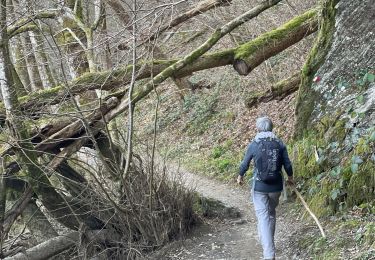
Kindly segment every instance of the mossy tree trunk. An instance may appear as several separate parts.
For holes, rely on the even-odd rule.
[[[251,41],[240,46],[236,52],[233,65],[237,72],[241,75],[246,75],[265,60],[266,60],[275,54],[280,52],[290,46],[294,44],[313,32],[317,31],[318,22],[316,18],[317,9],[313,9],[291,20],[276,30],[271,31],[266,33],[252,41]]]

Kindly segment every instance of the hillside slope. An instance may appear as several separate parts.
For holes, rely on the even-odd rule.
[[[305,58],[310,48],[311,39],[274,57],[260,67],[252,74],[246,77],[237,76],[231,68],[223,68],[197,73],[190,77],[191,81],[198,83],[202,88],[186,95],[183,101],[178,102],[178,97],[171,86],[167,86],[158,92],[159,107],[157,124],[157,141],[163,154],[181,163],[190,170],[227,180],[231,180],[236,176],[239,162],[242,158],[245,146],[255,133],[254,121],[257,116],[266,114],[272,118],[276,126],[276,133],[289,143],[289,151],[294,163],[298,187],[306,198],[314,212],[322,219],[332,235],[327,241],[319,240],[319,233],[303,234],[296,230],[296,236],[306,237],[304,241],[295,246],[300,247],[306,256],[316,255],[316,259],[327,259],[324,255],[338,260],[344,253],[336,248],[357,248],[356,259],[372,259],[375,243],[374,233],[375,195],[375,92],[374,73],[375,55],[373,47],[375,43],[373,21],[374,8],[369,1],[343,1],[336,5],[336,1],[324,1],[320,31],[308,58]],[[304,78],[297,99],[292,95],[283,100],[266,103],[250,109],[246,107],[246,100],[255,89],[266,89],[270,83],[262,80],[263,76],[277,78],[301,67],[306,62],[302,71]],[[138,108],[143,119],[148,119],[139,126],[139,136],[143,137],[153,132],[155,110],[150,108],[155,107],[156,99],[149,99],[146,105]],[[348,241],[335,240],[335,235],[354,234]],[[294,115],[294,108],[297,107],[295,122]],[[319,252],[319,248],[325,248],[324,252]],[[291,140],[294,131],[296,139]]]

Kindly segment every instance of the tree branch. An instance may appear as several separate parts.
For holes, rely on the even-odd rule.
[[[296,17],[277,29],[266,33],[258,37],[254,40],[240,46],[236,51],[233,66],[240,75],[246,75],[265,60],[280,52],[290,46],[294,44],[313,32],[317,31],[318,22],[316,18],[317,9],[313,9],[301,15]]]
[[[266,59],[281,52],[317,30],[317,11],[314,9],[294,18],[287,23],[280,27],[271,31],[261,35],[255,39],[239,46],[239,47],[203,55],[180,69],[172,72],[173,76],[178,77],[184,77],[196,71],[233,64],[240,73],[244,74],[248,73],[249,66],[246,62],[252,65],[251,69],[253,69],[261,64]],[[98,89],[107,90],[114,90],[127,84],[130,82],[132,66],[130,65],[123,68],[108,71],[84,74],[71,82],[69,92],[75,95],[88,90]],[[69,97],[69,93],[64,86],[58,86],[53,88],[36,92],[28,96],[24,96],[19,99],[22,110],[31,112],[37,110],[46,105],[57,104]],[[176,58],[169,60],[158,60],[136,64],[137,76],[137,80],[146,78],[158,74],[168,67],[177,62]],[[5,118],[5,112],[2,104],[0,102],[0,117]],[[238,66],[242,59],[245,68],[242,72]],[[268,50],[262,47],[268,45]],[[137,91],[142,93],[142,90]]]
[[[5,220],[3,226],[4,232],[6,235],[9,231],[11,227],[16,220],[19,215],[21,215],[21,214],[28,204],[34,194],[33,190],[29,184],[23,194],[12,207],[11,209],[7,211],[4,220]]]
[[[155,40],[159,35],[167,30],[172,28],[184,22],[193,17],[203,13],[216,7],[228,5],[233,1],[231,0],[205,0],[200,2],[194,7],[186,12],[179,15],[173,19],[167,24],[158,29],[155,33],[151,35],[146,39],[142,42],[147,42]],[[106,1],[121,19],[125,22],[129,23],[130,19],[125,10],[120,3],[116,0],[106,0]],[[127,44],[121,44],[117,47],[121,50],[128,48]]]
[[[95,31],[100,24],[101,24],[105,17],[105,10],[104,5],[101,1],[99,9],[99,13],[92,25],[91,28],[92,31]]]
[[[71,34],[71,35],[77,42],[82,48],[85,52],[87,49],[87,45],[86,47],[83,43],[75,33],[68,27],[64,28],[62,31],[66,30],[67,31]]]
[[[20,29],[22,32],[26,30],[24,28],[22,31],[22,27],[27,27],[25,28],[32,27],[32,26],[35,20],[44,19],[53,19],[57,17],[58,15],[58,11],[56,10],[44,10],[32,16],[20,19],[12,25],[9,26],[7,30],[9,37],[11,37],[19,33],[20,33]]]

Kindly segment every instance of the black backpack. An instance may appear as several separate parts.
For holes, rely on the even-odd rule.
[[[257,141],[258,147],[258,152],[255,157],[255,164],[257,175],[257,179],[267,184],[275,184],[280,180],[282,163],[281,158],[281,145],[279,140],[274,138],[267,138],[265,139],[261,139]]]

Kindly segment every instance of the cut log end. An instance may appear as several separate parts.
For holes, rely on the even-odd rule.
[[[246,75],[244,76],[248,75],[251,70],[251,69],[246,63],[244,60],[234,60],[233,65],[234,69],[241,75]]]

